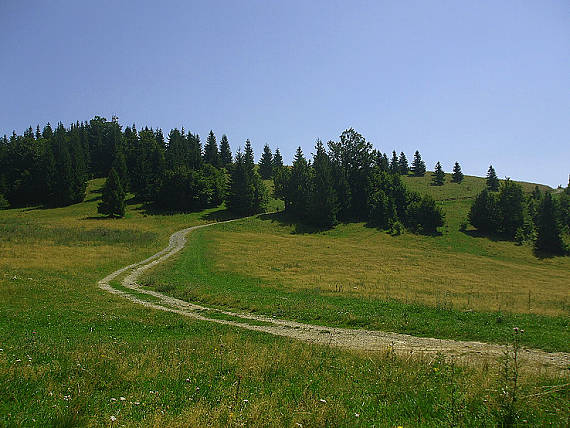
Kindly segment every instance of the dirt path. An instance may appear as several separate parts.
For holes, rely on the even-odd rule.
[[[164,261],[180,251],[186,243],[186,235],[194,230],[220,223],[213,223],[183,229],[171,235],[169,245],[164,249],[143,261],[121,268],[99,281],[99,287],[109,292],[150,308],[171,312],[201,320],[302,340],[311,343],[371,351],[393,351],[399,354],[432,354],[441,353],[461,360],[482,361],[499,358],[505,352],[505,346],[478,342],[418,337],[403,334],[375,331],[337,328],[306,324],[258,315],[225,311],[192,304],[139,286],[136,281],[144,271]],[[532,349],[523,349],[520,354],[525,365],[568,372],[570,368],[570,354],[559,352],[553,353]],[[110,282],[124,275],[122,286],[133,291],[123,291],[112,286]]]

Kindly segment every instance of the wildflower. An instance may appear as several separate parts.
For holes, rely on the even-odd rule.
[[[244,403],[248,403],[250,401],[248,399],[244,399],[243,401]]]
[[[110,400],[111,402],[115,402],[118,400],[115,398],[111,398]]]
[[[112,422],[116,421],[116,417],[115,416],[111,416],[110,418],[111,422]]]
[[[519,333],[519,328],[518,327],[514,327],[514,333]]]
[[[323,399],[318,400],[322,403],[326,403],[328,402],[324,399]]]
[[[126,398],[121,396],[120,399],[120,401],[125,401],[126,399]]]
[[[353,414],[356,416],[354,417],[358,417],[357,418],[361,415],[358,413]]]

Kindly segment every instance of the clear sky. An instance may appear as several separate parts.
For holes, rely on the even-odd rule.
[[[40,1],[0,0],[0,134],[22,133],[29,125],[87,120],[98,114],[109,119],[114,113],[122,123],[160,127],[166,132],[179,126],[205,137],[212,128],[218,137],[227,133],[233,151],[249,137],[258,157],[265,142],[279,147],[288,163],[298,145],[309,155],[316,139],[335,139],[346,128],[353,127],[384,152],[404,151],[411,161],[414,150],[419,149],[430,170],[438,159],[448,172],[457,159],[466,174],[484,175],[491,162],[501,177],[566,186],[570,169],[570,4],[567,0],[415,1],[247,1]]]

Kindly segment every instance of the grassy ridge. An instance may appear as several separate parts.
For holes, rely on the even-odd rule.
[[[113,425],[140,426],[239,426],[244,425],[303,426],[439,425],[443,424],[492,425],[501,421],[499,391],[504,383],[495,366],[457,367],[440,359],[400,358],[390,354],[373,354],[343,351],[184,318],[177,315],[150,310],[99,290],[95,283],[107,274],[127,264],[139,261],[167,245],[169,235],[178,229],[224,217],[219,209],[190,214],[150,215],[139,205],[129,204],[125,220],[94,219],[101,180],[90,182],[88,202],[60,209],[9,210],[0,212],[0,302],[0,426],[110,426],[112,417],[117,418]],[[559,411],[570,398],[565,379],[536,374],[522,374],[520,395],[529,397],[519,404],[520,419],[536,425],[546,423],[565,424],[565,416]]]

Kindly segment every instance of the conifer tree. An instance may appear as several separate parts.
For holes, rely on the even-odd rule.
[[[276,148],[275,153],[273,157],[273,171],[272,173],[275,178],[276,172],[283,168],[283,159],[279,150],[279,148]]]
[[[228,139],[226,135],[225,134],[221,136],[220,145],[220,166],[226,168],[232,163],[232,155]]]
[[[115,171],[119,177],[120,182],[122,187],[125,192],[128,188],[129,178],[126,161],[122,148],[116,146],[111,167],[115,169]]]
[[[432,185],[438,186],[442,186],[444,184],[445,180],[445,175],[441,165],[439,161],[438,161],[435,166],[434,172],[432,174]]]
[[[247,139],[243,155],[239,149],[236,155],[235,163],[231,169],[231,173],[229,190],[226,196],[226,203],[230,211],[240,215],[250,215],[264,211],[267,203],[267,190],[258,173],[255,169],[253,152],[250,141]]]
[[[492,165],[490,165],[487,174],[486,178],[486,182],[487,188],[491,191],[498,191],[499,189],[499,180],[496,174],[495,170]]]
[[[407,175],[409,171],[409,167],[407,159],[403,151],[400,154],[398,164],[399,162],[399,171],[401,175]]]
[[[211,129],[207,139],[206,143],[204,147],[204,163],[208,163],[216,167],[220,166],[219,165],[219,157],[218,148],[215,135]]]
[[[272,177],[273,169],[273,156],[270,148],[268,144],[265,144],[261,158],[259,162],[259,172],[262,179],[266,180]]]
[[[416,150],[412,164],[411,170],[414,176],[419,177],[424,176],[426,171],[426,168],[425,163],[422,159],[420,154],[418,150]]]
[[[119,177],[114,168],[111,168],[109,175],[103,188],[102,197],[102,201],[98,206],[98,213],[106,215],[110,217],[124,217],[125,211],[125,193],[121,185]]]
[[[311,178],[308,164],[302,152],[301,147],[298,147],[292,165],[290,178],[288,186],[288,201],[290,205],[287,210],[296,218],[302,221],[308,220],[307,219],[309,211],[310,189]]]
[[[464,174],[463,174],[459,163],[455,162],[453,170],[452,178],[452,182],[456,183],[460,183],[462,182],[464,178]]]
[[[539,206],[536,226],[537,232],[537,236],[534,247],[536,251],[554,254],[563,254],[565,250],[564,244],[561,237],[561,231],[556,210],[557,208],[555,202],[552,198],[551,194],[546,192]]]
[[[315,147],[316,151],[313,160],[313,169],[311,191],[309,206],[309,218],[312,223],[321,227],[333,227],[337,222],[337,215],[338,209],[336,195],[333,185],[333,181],[332,166],[329,158],[321,141],[318,139]]]
[[[400,167],[398,157],[395,150],[394,150],[392,154],[392,156],[389,167],[391,173],[395,174],[399,174],[400,172]]]

